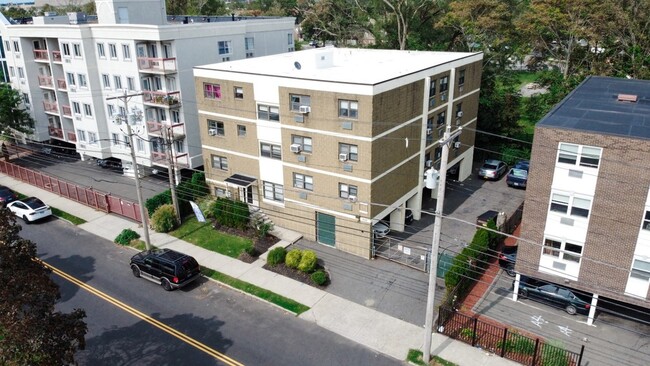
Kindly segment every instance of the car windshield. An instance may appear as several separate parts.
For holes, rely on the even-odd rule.
[[[528,173],[526,170],[520,169],[512,169],[511,174],[513,176],[519,178],[527,178]]]
[[[33,209],[37,209],[42,207],[46,205],[39,199],[34,197],[31,197],[26,199],[23,202],[28,206]]]
[[[483,167],[485,169],[489,169],[493,170],[497,169],[497,166],[492,164],[484,164]]]

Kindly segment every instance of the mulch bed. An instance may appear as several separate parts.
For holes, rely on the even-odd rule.
[[[283,263],[272,266],[267,263],[262,267],[268,270],[290,278],[308,285],[312,286],[316,288],[323,289],[327,286],[328,282],[326,282],[324,286],[320,286],[314,283],[311,279],[310,274],[288,267]],[[325,270],[319,266],[315,270]]]
[[[246,252],[241,253],[238,259],[248,263],[252,263],[258,259],[259,255],[264,253],[272,246],[280,240],[271,234],[267,234],[264,238],[259,238],[255,230],[249,229],[244,230],[221,225],[215,221],[213,223],[213,228],[222,232],[237,236],[249,238],[253,240],[254,250],[251,254]]]

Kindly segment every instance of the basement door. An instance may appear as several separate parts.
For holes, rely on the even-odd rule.
[[[324,214],[317,211],[316,216],[317,241],[320,243],[331,246],[335,246],[335,217],[331,215]]]

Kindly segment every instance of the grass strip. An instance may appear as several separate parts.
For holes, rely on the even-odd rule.
[[[422,357],[423,355],[422,351],[414,349],[410,349],[407,355],[407,361],[417,365],[427,366]],[[452,362],[443,359],[438,356],[433,356],[431,361],[429,365],[432,366],[459,366]]]
[[[309,307],[275,293],[238,279],[208,268],[202,267],[201,270],[202,274],[208,277],[228,285],[232,287],[262,299],[294,313],[298,315],[310,309]]]
[[[206,249],[212,251],[234,258],[238,258],[240,254],[248,248],[252,247],[253,243],[251,239],[239,237],[234,235],[227,234],[214,229],[210,223],[202,223],[197,221],[195,217],[187,220],[176,230],[169,232],[169,234],[175,237]]]
[[[52,207],[51,208],[53,215],[66,220],[70,222],[75,225],[78,225],[86,223],[87,221],[83,219],[56,208]]]

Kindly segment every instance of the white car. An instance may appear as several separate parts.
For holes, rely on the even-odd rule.
[[[7,205],[10,211],[14,213],[17,217],[22,218],[27,225],[32,222],[52,215],[51,208],[36,197],[30,197],[25,199],[12,202]]]
[[[389,226],[382,222],[377,222],[377,223],[373,225],[373,231],[375,238],[383,238],[387,236],[390,232],[390,230]]]

